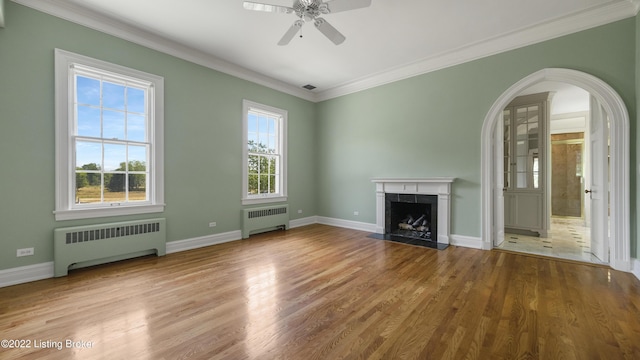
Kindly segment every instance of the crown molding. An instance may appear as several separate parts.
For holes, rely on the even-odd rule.
[[[640,6],[640,0],[628,0],[624,2],[615,2],[593,8],[568,16],[544,22],[512,32],[502,34],[495,37],[468,45],[411,63],[400,66],[325,90],[316,94],[316,101],[323,101],[427,73],[527,46],[631,17],[636,15]]]
[[[56,17],[108,34],[166,54],[245,80],[291,95],[310,101],[315,101],[315,95],[297,87],[225,61],[213,55],[195,49],[113,19],[61,0],[11,0],[14,2]]]
[[[292,85],[225,61],[213,55],[195,49],[113,19],[95,13],[78,6],[72,5],[62,0],[11,0],[14,2],[34,9],[143,46],[180,58],[187,61],[303,99],[314,102],[324,101],[423,74],[545,41],[627,18],[636,16],[640,8],[640,0],[628,0],[621,2],[613,2],[599,6],[568,16],[541,23],[515,31],[499,35],[490,39],[470,44],[417,61],[399,66],[344,83],[317,93],[307,91]],[[0,9],[0,21],[3,14]]]

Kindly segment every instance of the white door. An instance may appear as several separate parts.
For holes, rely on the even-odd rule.
[[[608,179],[608,118],[606,113],[595,97],[590,96],[590,105],[589,140],[591,154],[590,159],[590,187],[585,190],[585,201],[590,201],[591,217],[590,225],[591,233],[591,253],[604,262],[609,262],[608,215],[609,198]]]

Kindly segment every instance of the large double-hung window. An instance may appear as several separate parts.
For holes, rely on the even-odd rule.
[[[163,79],[157,76],[56,49],[56,147],[57,151],[56,182],[57,197],[55,215],[58,220],[105,216],[158,212],[163,210],[162,161],[162,113]]]
[[[287,111],[245,100],[243,104],[244,163],[243,168],[243,195],[242,200],[243,204],[252,204],[269,202],[286,201],[287,197],[286,180],[286,139]]]

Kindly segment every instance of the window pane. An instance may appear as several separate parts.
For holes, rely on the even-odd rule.
[[[145,117],[141,115],[127,114],[127,139],[129,140],[142,142],[146,142],[146,136]]]
[[[98,142],[76,141],[76,161],[75,165],[76,169],[79,168],[83,168],[89,164],[93,164],[99,168],[102,163],[102,145]]]
[[[275,175],[271,175],[269,178],[270,183],[269,185],[270,193],[277,193],[278,191],[277,180],[277,176]]]
[[[103,107],[121,110],[125,110],[125,87],[122,85],[115,84],[107,82],[103,82]]]
[[[275,135],[271,135],[270,137],[269,135],[269,143],[268,152],[271,154],[275,154],[277,151],[277,138]]]
[[[76,99],[77,103],[81,104],[85,104],[97,106],[100,106],[100,81],[96,79],[89,78],[81,76],[76,76]]]
[[[258,167],[259,161],[259,157],[255,155],[249,155],[248,158],[248,170],[249,174],[256,174],[258,173],[259,165]]]
[[[129,171],[146,171],[147,147],[145,146],[138,146],[130,145],[128,148],[128,153]]]
[[[253,195],[258,194],[258,175],[256,174],[250,174],[248,177],[248,193],[249,195]]]
[[[101,137],[101,131],[100,112],[99,108],[94,108],[85,106],[77,105],[77,129],[76,131],[78,136],[97,137]]]
[[[260,159],[259,166],[259,170],[260,174],[269,174],[270,167],[270,163],[268,158],[261,156]]]
[[[104,171],[126,171],[126,146],[117,144],[104,144]]]
[[[76,182],[75,203],[78,204],[97,203],[101,202],[101,186],[99,182],[97,185],[87,185],[87,176],[90,174],[82,173],[76,173]]]
[[[263,194],[267,194],[269,191],[269,175],[260,175],[259,178],[259,185],[260,193]]]
[[[129,201],[146,201],[147,199],[146,189],[147,187],[146,181],[147,177],[145,174],[128,174],[129,182]]]
[[[141,89],[129,87],[127,89],[127,111],[132,112],[141,113],[145,113],[145,91]]]
[[[248,150],[251,152],[258,152],[257,142],[258,143],[257,133],[249,133],[248,136]]]
[[[126,200],[125,181],[125,174],[110,174],[109,181],[105,181],[104,202],[123,202]]]
[[[108,139],[125,139],[125,120],[123,112],[112,111],[108,110],[103,110],[103,138]]]

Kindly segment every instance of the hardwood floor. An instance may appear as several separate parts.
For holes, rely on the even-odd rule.
[[[21,341],[30,348],[0,348],[1,359],[343,359],[640,359],[640,282],[633,275],[604,268],[494,251],[483,251],[452,246],[441,251],[367,238],[366,232],[317,225],[253,236],[249,239],[158,257],[147,257],[73,271],[67,277],[44,280],[0,289],[0,338]]]

